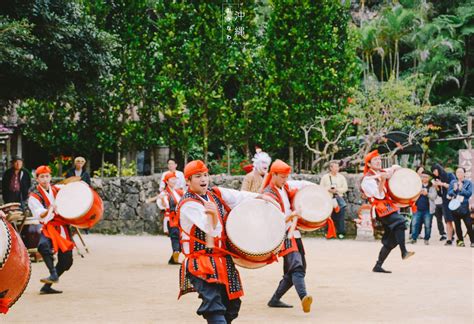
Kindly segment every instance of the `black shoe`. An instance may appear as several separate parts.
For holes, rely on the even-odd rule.
[[[440,241],[443,241],[447,239],[448,238],[444,235],[442,235],[440,239]]]
[[[378,265],[374,266],[374,267],[372,271],[378,273],[391,273],[393,272],[383,269],[381,266]]]
[[[451,240],[447,240],[444,245],[447,246],[451,246],[452,245],[452,241]]]
[[[281,308],[293,308],[293,306],[285,303],[280,300],[278,300],[273,298],[266,304],[270,307]]]
[[[58,294],[62,293],[62,291],[53,289],[54,288],[48,287],[42,287],[40,291],[40,295],[49,294]]]

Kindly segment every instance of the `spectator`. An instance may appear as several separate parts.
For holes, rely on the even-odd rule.
[[[447,240],[445,245],[452,245],[453,236],[454,232],[453,222],[454,220],[451,212],[448,207],[449,202],[448,195],[448,189],[451,181],[455,180],[454,174],[446,172],[444,168],[439,164],[435,163],[431,169],[435,179],[433,183],[438,192],[438,195],[440,195],[442,200],[442,210],[446,225],[447,231]]]
[[[26,205],[26,201],[28,200],[29,190],[31,186],[31,179],[29,171],[23,168],[23,160],[20,156],[15,156],[12,160],[12,167],[6,170],[3,175],[2,180],[2,194],[4,203],[9,203],[16,202],[21,204],[22,208]]]
[[[448,196],[452,199],[457,199],[461,202],[459,207],[451,212],[452,213],[454,220],[457,238],[457,246],[464,247],[463,233],[462,231],[461,220],[463,221],[467,229],[467,232],[470,239],[471,245],[469,246],[474,247],[474,241],[472,225],[472,220],[470,216],[469,203],[469,199],[472,194],[472,182],[465,178],[465,172],[464,168],[460,167],[456,170],[456,179],[451,182],[448,191]]]
[[[166,175],[171,172],[175,172],[175,174],[178,180],[175,187],[177,189],[181,189],[185,190],[186,188],[186,183],[183,172],[177,170],[177,166],[178,166],[175,160],[171,158],[167,160],[168,171],[163,172],[161,179],[159,188],[160,192],[164,190],[166,185],[164,180]]]
[[[340,239],[344,239],[345,234],[345,208],[347,205],[343,197],[344,194],[348,191],[348,187],[346,179],[343,175],[339,173],[339,161],[334,161],[334,160],[329,163],[329,168],[330,172],[322,177],[320,184],[329,191],[330,195],[337,200],[337,203],[339,207],[339,211],[334,210],[331,216],[336,226],[337,237]]]
[[[269,167],[271,163],[271,159],[269,155],[265,152],[259,151],[254,156],[252,160],[253,162],[253,170],[247,174],[244,178],[243,183],[242,181],[241,191],[246,191],[258,193],[260,191],[263,181],[264,176],[267,174]]]
[[[74,167],[68,170],[67,175],[66,173],[66,178],[77,176],[77,177],[81,177],[81,180],[85,182],[89,185],[91,185],[91,181],[89,173],[84,169],[84,167],[86,163],[86,161],[84,157],[79,156],[74,159]]]
[[[436,194],[436,196],[434,202],[435,207],[434,208],[434,215],[436,219],[437,223],[437,227],[439,232],[440,237],[440,241],[443,241],[447,239],[446,233],[443,220],[443,209],[442,204],[443,202],[441,196],[439,192],[436,188],[435,186],[430,187],[435,190]],[[436,180],[432,179],[432,183]]]
[[[422,190],[420,196],[416,202],[417,211],[414,213],[412,221],[412,235],[410,243],[415,244],[419,235],[423,224],[425,229],[424,236],[424,241],[425,245],[428,245],[431,234],[432,220],[433,214],[432,216],[431,209],[432,209],[430,201],[434,201],[437,195],[436,189],[431,187],[429,179],[429,175],[421,171],[422,186]]]

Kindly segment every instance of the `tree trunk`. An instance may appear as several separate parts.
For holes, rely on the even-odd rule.
[[[117,168],[118,170],[117,175],[119,178],[122,174],[121,156],[121,154],[120,149],[117,154]]]
[[[227,174],[230,175],[231,175],[231,145],[229,144],[225,145],[227,146]]]
[[[188,162],[188,153],[187,151],[183,153],[184,163],[185,166]]]
[[[105,158],[105,154],[102,150],[101,157],[101,168],[100,172],[101,178],[104,177],[104,166]]]
[[[208,141],[209,133],[208,124],[208,120],[207,107],[205,107],[202,123],[203,131],[203,151],[204,157],[203,155],[204,162],[207,166],[208,160]]]
[[[436,72],[434,76],[431,79],[431,80],[426,87],[423,99],[423,106],[430,103],[429,99],[432,88],[432,87],[434,84],[438,75],[439,75],[439,72]]]
[[[399,55],[398,44],[398,40],[395,40],[395,53],[396,75],[396,79],[398,82],[399,76]]]
[[[63,169],[62,158],[63,157],[59,156],[58,167],[58,177],[62,177],[62,172],[63,174],[62,169]]]
[[[293,170],[294,168],[294,148],[291,144],[289,147],[289,163],[292,168]]]
[[[153,146],[150,150],[150,173],[152,176],[155,172],[155,162],[154,149]]]
[[[471,37],[467,36],[465,38],[465,46],[464,65],[464,70],[463,83],[461,89],[461,96],[464,95],[465,90],[467,86],[469,73],[469,54],[470,38]]]
[[[384,56],[381,56],[381,65],[380,78],[380,82],[383,82],[384,65]]]

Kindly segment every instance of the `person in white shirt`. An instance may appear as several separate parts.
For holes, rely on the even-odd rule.
[[[260,198],[270,201],[270,199],[257,193],[248,192],[216,187],[209,189],[209,178],[208,169],[202,161],[196,160],[187,164],[184,173],[189,190],[183,196],[178,208],[178,215],[181,231],[182,252],[187,256],[180,267],[180,296],[189,292],[197,291],[202,302],[197,311],[198,315],[202,316],[210,323],[229,323],[237,318],[241,303],[240,297],[244,294],[239,274],[228,250],[225,226],[227,213],[243,200],[251,198]]]
[[[346,179],[343,175],[339,173],[339,161],[332,160],[334,161],[330,161],[329,166],[330,172],[324,175],[321,179],[320,185],[327,189],[332,197],[337,200],[338,208],[334,210],[331,216],[336,226],[337,236],[340,239],[344,239],[345,234],[345,210],[347,205],[343,197],[346,192],[348,191],[348,187]]]
[[[39,280],[45,285],[40,289],[40,294],[53,294],[62,293],[62,291],[56,290],[50,286],[59,281],[59,277],[72,266],[73,260],[72,252],[74,244],[71,238],[69,227],[60,216],[55,214],[55,199],[60,187],[51,185],[51,169],[47,166],[41,166],[37,168],[35,173],[38,184],[30,193],[28,201],[28,206],[31,211],[34,218],[39,220],[43,223],[38,246],[38,251],[42,256],[45,264],[50,272],[50,276]],[[55,267],[53,256],[56,252],[58,261]]]
[[[179,222],[177,212],[178,204],[184,193],[182,189],[176,189],[176,185],[178,180],[175,172],[168,172],[165,177],[164,180],[166,184],[165,188],[160,194],[153,198],[147,200],[148,203],[152,202],[156,200],[158,207],[162,210],[164,210],[164,220],[163,224],[164,232],[169,234],[173,252],[167,264],[179,264],[180,247],[179,228]]]
[[[292,210],[292,201],[296,191],[312,183],[305,181],[288,181],[288,177],[291,171],[291,166],[280,160],[276,160],[272,165],[269,172],[266,177],[262,186],[264,195],[271,197],[277,201],[286,217],[287,227],[287,232],[283,247],[278,256],[284,257],[284,275],[271,299],[267,304],[269,307],[286,308],[294,307],[281,301],[282,296],[293,286],[294,286],[298,294],[304,312],[310,312],[313,297],[307,294],[305,281],[306,265],[305,254],[300,232],[295,228],[296,226],[298,211]]]
[[[159,187],[160,192],[164,190],[166,185],[164,180],[167,174],[171,172],[175,173],[178,180],[176,185],[176,189],[179,189],[186,190],[186,183],[183,172],[177,170],[177,166],[178,166],[175,160],[170,158],[167,163],[168,169],[168,171],[166,171],[162,174]]]
[[[372,205],[372,213],[382,224],[384,228],[384,233],[382,239],[382,247],[379,253],[378,259],[372,271],[379,273],[392,273],[382,268],[383,263],[390,253],[396,246],[400,246],[401,256],[404,261],[416,253],[407,251],[405,244],[406,219],[399,213],[399,209],[395,204],[389,194],[387,180],[390,179],[396,169],[401,167],[395,165],[387,169],[382,169],[382,160],[377,150],[374,150],[365,157],[364,175],[361,184],[361,189],[364,194]]]

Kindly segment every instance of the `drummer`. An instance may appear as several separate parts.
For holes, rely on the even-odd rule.
[[[287,238],[285,239],[284,246],[279,255],[284,257],[284,275],[271,299],[268,303],[268,307],[286,308],[290,308],[294,306],[285,303],[280,300],[285,293],[293,286],[294,286],[298,294],[304,312],[310,312],[313,297],[307,294],[305,281],[306,267],[305,253],[300,232],[295,229],[297,218],[297,212],[292,209],[292,202],[294,196],[298,190],[311,183],[307,181],[288,181],[288,177],[291,171],[291,166],[280,160],[276,160],[271,166],[262,186],[264,194],[274,199],[278,202],[283,213],[287,216],[286,220],[287,224]],[[335,232],[334,225],[333,222],[328,231]]]
[[[390,253],[392,249],[399,245],[402,259],[405,260],[416,253],[407,251],[405,244],[405,229],[406,231],[405,219],[399,212],[399,208],[395,205],[390,196],[387,187],[388,183],[387,181],[399,167],[395,165],[387,169],[382,169],[381,165],[382,161],[378,151],[374,150],[365,157],[365,161],[364,174],[361,185],[361,189],[372,205],[372,213],[382,224],[384,228],[384,233],[382,239],[382,245],[376,264],[373,269],[373,272],[384,273],[392,273],[382,268],[383,263]]]
[[[179,228],[179,223],[176,211],[179,202],[184,193],[183,190],[176,188],[178,180],[175,172],[168,172],[163,179],[165,183],[165,188],[160,194],[153,198],[151,198],[146,202],[152,202],[156,200],[157,204],[160,209],[165,211],[165,219],[164,224],[168,224],[167,229],[171,242],[173,252],[167,264],[179,264],[180,247]]]
[[[38,246],[38,251],[42,256],[46,266],[48,268],[50,275],[40,280],[45,285],[40,289],[40,294],[54,294],[63,292],[52,288],[53,284],[58,283],[60,276],[72,266],[73,260],[73,256],[72,252],[74,245],[71,239],[69,227],[55,212],[55,199],[59,189],[57,186],[51,185],[51,169],[47,166],[39,166],[36,170],[36,179],[38,184],[30,193],[28,204],[34,218],[38,219],[43,225]],[[58,263],[54,266],[53,253],[57,253]]]
[[[241,304],[240,297],[244,295],[240,277],[227,246],[225,226],[226,216],[232,208],[245,199],[253,197],[269,201],[272,200],[257,193],[215,187],[209,190],[210,179],[207,166],[199,159],[188,163],[183,171],[189,189],[184,195],[178,206],[178,216],[181,233],[182,250],[186,257],[180,268],[180,292],[179,297],[189,292],[197,291],[202,302],[197,311],[198,315],[202,316],[210,323],[230,323],[237,317]]]

